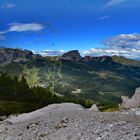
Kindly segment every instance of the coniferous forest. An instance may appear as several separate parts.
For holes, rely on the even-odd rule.
[[[49,86],[46,90],[46,88],[38,87],[34,87],[30,88],[28,85],[23,75],[20,79],[20,80],[16,77],[12,78],[6,74],[5,73],[1,73],[0,78],[0,113],[3,114],[8,115],[13,114],[17,114],[25,112],[29,112],[43,107],[53,103],[57,103],[68,102],[78,103],[84,106],[85,107],[90,107],[92,104],[92,102],[87,100],[72,98],[68,98],[61,96],[56,95],[53,91],[49,89]]]

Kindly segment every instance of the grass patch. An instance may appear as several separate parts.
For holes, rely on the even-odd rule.
[[[3,113],[7,115],[14,114],[18,114],[26,112],[30,112],[36,109],[37,109],[37,105],[35,104],[28,103],[24,102],[10,101],[0,101],[0,113]]]
[[[103,104],[105,105],[100,105],[99,107],[100,111],[105,112],[112,112],[119,111],[119,108],[117,104]]]

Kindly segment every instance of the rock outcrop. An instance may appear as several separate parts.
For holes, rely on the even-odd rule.
[[[64,60],[75,61],[80,61],[82,58],[78,50],[74,50],[70,51],[66,53],[63,54],[62,57]]]
[[[86,56],[82,58],[83,63],[84,62],[88,62],[86,63],[90,62],[94,63],[97,64],[95,63],[100,64],[111,64],[115,63],[110,56],[104,56],[96,57],[90,56]]]
[[[0,117],[0,121],[5,121],[3,120],[7,119],[7,117],[3,115],[1,116]]]
[[[125,109],[136,108],[140,107],[140,88],[137,88],[135,91],[135,92],[131,99],[129,99],[129,97],[122,96],[122,105],[120,105],[120,108]]]
[[[4,121],[0,122],[0,140],[102,140],[135,140],[140,138],[140,118],[139,113],[140,115],[140,109],[121,112],[116,112],[112,113],[106,112],[94,112],[84,108],[80,105],[73,104],[69,103],[62,104],[54,104],[39,110],[30,113],[24,114],[17,116],[12,116]]]
[[[100,111],[97,105],[95,104],[93,104],[91,108],[88,110],[96,112],[100,112]]]
[[[32,59],[34,55],[31,51],[25,50],[16,49],[8,48],[0,48],[0,64],[6,65],[4,64],[10,64],[12,62],[26,62]]]
[[[96,62],[101,63],[110,64],[114,63],[111,57],[109,56],[101,56],[99,57],[93,57],[93,61]]]
[[[73,61],[77,61],[88,62],[86,63],[90,62],[96,63],[100,64],[98,63],[110,64],[114,63],[111,57],[109,56],[102,56],[98,57],[88,56],[82,57],[79,52],[78,50],[74,50],[70,51],[66,53],[63,54],[62,57],[59,58],[59,60],[64,60]]]
[[[85,62],[89,62],[93,61],[94,57],[88,56],[84,56],[86,57],[83,57],[82,61]]]

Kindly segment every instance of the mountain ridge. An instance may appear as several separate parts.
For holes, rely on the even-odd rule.
[[[27,82],[30,87],[37,86],[41,86],[46,88],[50,88],[53,91],[60,95],[72,98],[76,97],[80,99],[89,99],[94,101],[98,104],[99,103],[104,103],[117,104],[121,102],[121,96],[127,96],[131,97],[135,89],[140,86],[140,67],[133,66],[129,65],[125,65],[115,61],[109,56],[94,57],[90,56],[80,57],[79,52],[74,50],[72,54],[68,52],[62,56],[56,57],[44,57],[35,54],[31,54],[32,58],[27,61],[15,61],[15,60],[10,63],[4,65],[0,65],[0,71],[6,73],[12,77],[15,76],[21,77],[22,75],[26,78]],[[19,54],[18,57],[19,60]]]
[[[64,60],[69,61],[76,61],[89,62],[94,61],[99,62],[110,61],[114,61],[114,62],[129,66],[136,66],[140,67],[140,61],[136,60],[132,60],[124,57],[122,56],[104,56],[106,55],[100,56],[89,56],[87,55],[83,57],[80,54],[78,50],[72,50],[65,53],[61,56],[46,56],[44,57],[38,54],[34,54],[32,51],[19,49],[20,48],[11,48],[1,47],[0,50],[0,64],[10,64],[12,62],[25,62],[30,61],[35,58],[44,58],[49,59],[55,61],[60,61]]]

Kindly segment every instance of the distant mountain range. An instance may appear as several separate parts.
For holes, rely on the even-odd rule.
[[[132,60],[123,57],[117,56],[108,57],[110,56],[93,57],[89,56],[82,57],[77,50],[73,50],[66,53],[61,56],[55,57],[41,57],[43,56],[33,54],[32,51],[7,48],[0,48],[0,71],[5,72],[12,76],[17,75],[15,76],[21,77],[21,74],[25,76],[30,86],[36,86],[38,85],[44,87],[49,87],[57,93],[66,96],[71,97],[75,96],[79,98],[91,99],[97,103],[117,103],[121,102],[121,95],[125,95],[132,96],[133,93],[136,87],[140,86],[140,61]]]
[[[122,56],[118,56],[114,55],[116,56],[112,56],[113,61],[115,61],[115,62],[123,64],[123,65],[132,66],[140,67],[140,61],[126,58]]]
[[[104,61],[108,59],[108,60],[110,59],[111,61],[111,58],[114,62],[129,66],[133,66],[140,67],[140,61],[126,58],[122,56],[117,56],[115,55],[111,57],[107,56],[95,57],[88,56],[82,57],[81,56],[78,50],[73,50],[66,53],[65,53],[61,56],[52,57],[46,56],[46,60],[48,58],[50,60],[56,61],[60,60],[75,61],[89,62],[92,61]],[[12,62],[25,62],[33,60],[35,58],[41,57],[41,55],[37,54],[33,54],[33,52],[32,51],[19,49],[6,48],[2,47],[4,48],[0,48],[0,64],[6,65],[4,64],[10,64]]]

